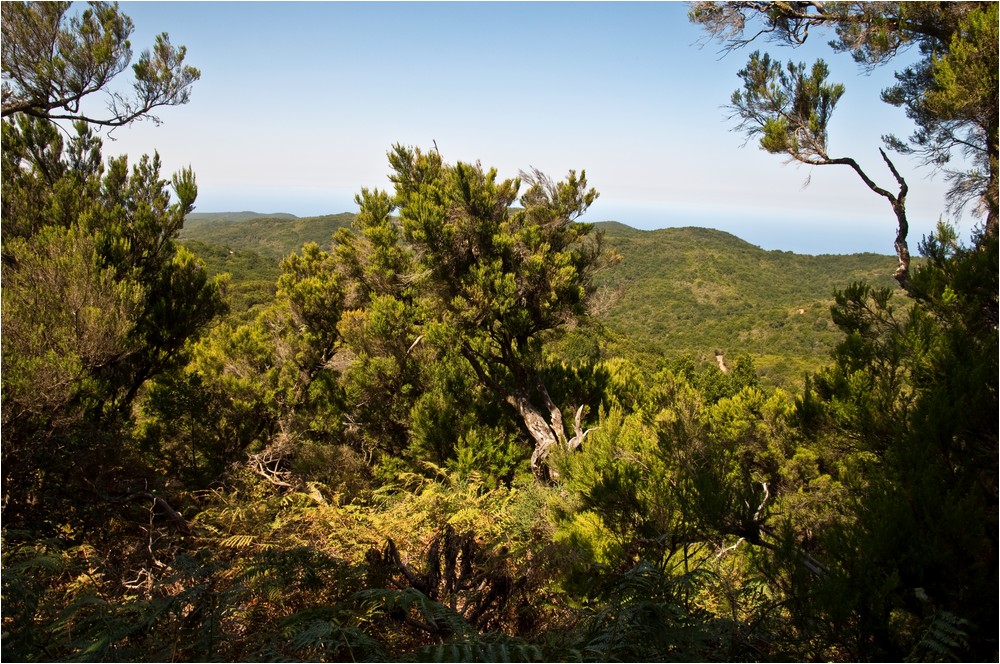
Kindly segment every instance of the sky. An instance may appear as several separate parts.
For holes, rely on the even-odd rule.
[[[870,191],[848,167],[788,165],[738,135],[725,107],[740,82],[737,75],[754,48],[808,64],[820,56],[830,64],[830,79],[847,85],[829,128],[831,156],[853,156],[876,181],[895,192],[895,184],[878,154],[882,134],[911,135],[913,127],[903,111],[880,102],[879,93],[915,52],[868,76],[845,54],[834,54],[823,35],[797,50],[764,42],[727,55],[686,19],[687,3],[560,2],[438,3],[404,2],[121,2],[121,9],[135,21],[132,45],[136,56],[162,32],[187,49],[186,61],[202,71],[188,104],[159,110],[160,126],[147,121],[116,130],[105,144],[105,155],[159,152],[166,175],[190,164],[199,180],[197,211],[289,212],[300,217],[357,210],[353,199],[362,187],[389,189],[387,153],[395,143],[430,149],[436,144],[446,161],[480,162],[509,178],[535,167],[557,179],[581,169],[601,196],[582,219],[589,221],[615,220],[642,229],[698,225],[727,231],[765,249],[812,253],[892,252],[896,221],[886,200]],[[910,186],[911,251],[944,214],[944,178],[906,156],[894,159]],[[968,215],[956,221],[965,234],[975,220]]]

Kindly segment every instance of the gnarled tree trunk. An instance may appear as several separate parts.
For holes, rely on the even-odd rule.
[[[579,405],[574,420],[574,432],[572,437],[567,436],[561,410],[552,400],[545,385],[537,375],[519,366],[512,372],[522,378],[521,384],[512,389],[500,384],[487,373],[479,359],[470,349],[463,349],[463,353],[480,380],[515,409],[535,444],[530,460],[532,472],[538,481],[547,481],[557,476],[545,462],[555,447],[562,446],[571,451],[577,449],[590,431],[582,429],[582,421],[587,406]],[[545,405],[543,409],[538,406],[532,396]]]

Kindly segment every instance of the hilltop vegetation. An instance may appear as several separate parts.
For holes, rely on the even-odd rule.
[[[612,329],[643,347],[667,356],[686,355],[713,362],[716,349],[731,357],[751,353],[761,372],[781,385],[800,380],[805,370],[814,370],[826,361],[839,336],[830,314],[835,289],[858,280],[882,286],[891,285],[892,258],[871,254],[809,256],[777,251],[765,251],[724,232],[698,228],[676,228],[642,232],[618,224],[597,224],[607,232],[608,243],[623,259],[600,275],[597,282],[606,289],[609,303],[598,317]]]
[[[675,228],[643,232],[618,222],[599,222],[594,225],[620,259],[595,275],[594,318],[610,332],[602,336],[605,355],[626,354],[645,364],[655,364],[658,358],[689,357],[700,363],[713,362],[716,349],[732,358],[744,354],[752,355],[763,378],[771,384],[789,386],[800,384],[805,371],[818,369],[827,359],[840,336],[830,314],[835,289],[856,281],[891,287],[894,259],[874,254],[808,256],[760,249],[726,233],[702,228]],[[299,219],[252,213],[220,213],[185,226],[179,241],[205,261],[209,274],[232,273],[232,288],[242,295],[233,305],[238,309],[264,300],[263,288],[276,280],[278,259],[300,250],[308,241],[329,247],[335,229],[349,226],[355,216],[349,213]],[[244,294],[256,290],[261,294],[249,301]]]
[[[193,212],[187,215],[185,221],[185,228],[189,229],[195,228],[207,222],[244,221],[264,218],[290,220],[294,220],[298,216],[288,213],[283,213],[279,212],[271,213],[261,213],[250,211],[243,211],[239,212],[217,212],[213,213],[199,212]]]
[[[181,242],[193,240],[231,249],[248,249],[276,262],[310,242],[327,243],[337,229],[349,226],[354,215],[347,213],[301,218],[285,213],[266,215],[249,212],[196,214],[189,214],[178,237]]]

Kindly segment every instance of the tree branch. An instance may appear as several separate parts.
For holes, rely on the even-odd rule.
[[[898,194],[894,195],[878,185],[865,173],[853,158],[838,158],[812,162],[818,165],[831,164],[848,165],[857,173],[862,180],[872,191],[888,200],[892,208],[897,221],[897,232],[894,245],[898,260],[898,266],[893,276],[906,293],[912,293],[912,282],[909,271],[911,259],[908,248],[907,239],[909,225],[906,213],[905,202],[908,191],[908,185],[884,150],[880,147],[879,152],[899,185]]]

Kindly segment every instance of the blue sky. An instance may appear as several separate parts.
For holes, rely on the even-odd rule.
[[[159,152],[167,173],[191,164],[199,180],[198,212],[249,210],[310,215],[356,210],[352,199],[361,187],[388,188],[386,152],[396,142],[430,149],[434,140],[447,161],[480,161],[510,178],[533,166],[559,179],[570,169],[583,170],[601,194],[585,220],[617,220],[641,229],[694,225],[723,229],[764,248],[810,253],[891,252],[895,228],[890,207],[846,168],[786,165],[733,132],[725,108],[750,50],[725,55],[686,19],[686,3],[528,3],[124,2],[120,6],[135,21],[134,52],[152,45],[155,33],[168,32],[173,43],[186,45],[188,62],[203,71],[188,105],[161,110],[162,126],[147,122],[117,130],[106,144],[106,154]],[[879,183],[893,184],[877,152],[881,134],[909,135],[913,128],[902,112],[879,101],[878,91],[892,83],[892,72],[905,64],[906,56],[868,77],[845,54],[834,54],[822,38],[798,50],[760,43],[775,56],[809,62],[821,56],[831,65],[831,78],[848,86],[830,126],[832,156],[854,156]],[[944,209],[944,179],[902,156],[895,160],[910,184],[911,247],[936,224]],[[975,221],[967,216],[958,222],[965,230]]]

